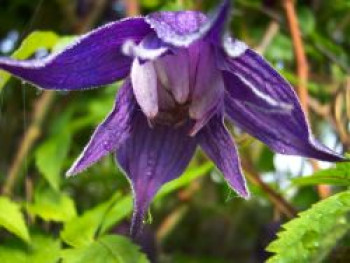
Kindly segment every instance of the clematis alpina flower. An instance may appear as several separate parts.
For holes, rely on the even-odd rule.
[[[157,12],[144,17],[131,18],[108,24],[81,37],[78,41],[61,52],[39,60],[18,61],[7,58],[0,58],[0,68],[44,89],[65,90],[82,90],[111,83],[125,78],[124,84],[119,91],[114,108],[104,121],[98,126],[87,146],[67,174],[74,175],[84,170],[109,153],[115,153],[116,159],[130,180],[134,194],[134,212],[132,224],[132,235],[138,235],[145,212],[155,194],[163,184],[180,176],[192,158],[197,146],[201,147],[222,172],[229,185],[243,198],[249,198],[249,193],[242,172],[235,144],[224,124],[224,117],[264,143],[278,153],[298,155],[328,161],[342,161],[342,157],[319,143],[314,139],[299,102],[290,84],[259,55],[242,42],[229,36],[225,30],[230,16],[230,1],[225,0],[210,17],[195,11],[167,12]]]

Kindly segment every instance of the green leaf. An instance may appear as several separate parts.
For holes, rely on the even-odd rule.
[[[76,208],[73,200],[67,195],[62,193],[56,192],[49,188],[43,188],[36,191],[33,204],[27,204],[27,209],[30,214],[38,216],[44,220],[47,221],[66,222],[76,217],[77,215]]]
[[[54,46],[53,45],[52,51],[55,52],[59,52],[61,51],[69,45],[71,44],[79,38],[76,36],[61,36]]]
[[[105,233],[111,228],[115,225],[117,224],[128,216],[132,213],[133,205],[133,200],[131,195],[126,195],[126,196],[116,202],[114,206],[110,209],[106,215],[104,220],[102,221],[101,228],[101,233]]]
[[[4,227],[5,229],[14,234],[23,240],[27,242],[31,241],[30,240],[29,233],[25,222],[24,217],[20,210],[20,206],[6,197],[0,197],[0,226]]]
[[[284,230],[278,234],[278,239],[270,244],[267,250],[276,254],[267,262],[283,262],[287,263],[291,262],[321,262],[328,254],[336,243],[349,229],[349,221],[346,216],[350,211],[350,191],[346,191],[328,198],[313,205],[310,209],[300,213],[298,217],[283,225]]]
[[[32,55],[40,48],[52,49],[56,44],[59,38],[55,33],[48,31],[47,32],[43,31],[32,32],[26,39],[24,39],[20,47],[13,53],[12,57],[16,59],[24,59],[28,58]],[[1,70],[0,75],[0,92],[4,86],[10,78],[10,74],[7,73]]]
[[[207,162],[203,164],[202,165],[193,167],[187,170],[181,177],[166,184],[162,187],[156,196],[156,199],[159,199],[166,195],[167,195],[189,184],[194,180],[209,173],[213,168],[214,167],[213,163],[209,162]]]
[[[70,133],[66,132],[61,132],[52,137],[44,142],[36,151],[35,156],[36,160],[36,164],[39,170],[43,176],[54,190],[58,191],[60,184],[60,179],[64,162],[66,160],[70,146],[71,141],[71,137]]]
[[[292,180],[292,183],[299,186],[313,185],[322,184],[333,185],[346,186],[350,186],[350,163],[344,163],[339,163],[333,168],[318,171],[311,176],[302,177],[300,178],[296,178]]]
[[[120,195],[114,195],[111,199],[85,212],[82,216],[74,218],[65,224],[63,229],[60,234],[61,237],[64,242],[74,247],[86,246],[93,242],[96,234],[100,227],[102,222],[108,211],[112,206],[118,199]]]
[[[299,24],[301,28],[301,30],[304,35],[308,35],[314,32],[314,30],[315,32],[316,22],[313,11],[312,11],[308,8],[304,7],[299,10],[298,9],[298,14]]]
[[[62,252],[63,263],[84,263],[88,262],[101,263],[126,263],[130,262],[135,263],[145,263],[149,262],[144,254],[141,253],[139,247],[133,244],[131,241],[124,237],[115,235],[107,235],[100,238],[94,242],[87,246],[82,247],[73,249],[67,249]]]
[[[57,263],[59,259],[60,253],[60,241],[45,235],[36,233],[32,235],[32,239],[29,245],[24,244],[15,240],[6,240],[6,242],[0,246],[0,262],[3,263]]]

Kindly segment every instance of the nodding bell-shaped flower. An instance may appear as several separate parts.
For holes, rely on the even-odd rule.
[[[111,83],[121,79],[126,79],[117,96],[115,106],[107,117],[97,128],[83,152],[67,173],[74,176],[110,153],[114,153],[118,162],[131,182],[134,195],[134,212],[131,231],[133,236],[137,236],[141,229],[143,218],[152,199],[162,185],[180,176],[187,166],[198,145],[208,155],[222,172],[229,185],[243,198],[248,198],[249,194],[240,164],[235,144],[224,124],[224,117],[239,127],[266,144],[273,150],[279,153],[297,155],[333,162],[344,160],[341,156],[322,145],[314,139],[297,97],[290,84],[259,55],[242,42],[229,36],[225,30],[229,20],[231,7],[230,1],[226,0],[209,16],[197,11],[165,12],[153,13],[145,17],[130,18],[108,24],[85,35],[61,52],[39,60],[19,61],[0,57],[0,68],[43,89],[66,90],[82,90]]]

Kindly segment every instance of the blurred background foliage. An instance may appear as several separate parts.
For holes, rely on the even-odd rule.
[[[37,263],[74,262],[215,262],[265,262],[270,256],[270,262],[350,262],[349,212],[350,208],[350,165],[346,163],[335,165],[311,162],[303,158],[282,156],[271,152],[267,147],[236,128],[232,128],[242,156],[242,161],[253,197],[248,202],[238,198],[228,187],[218,171],[199,151],[182,177],[166,185],[157,196],[150,210],[143,240],[136,246],[127,238],[132,202],[129,185],[110,155],[77,177],[64,179],[64,173],[78,155],[96,126],[110,110],[120,83],[116,83],[102,89],[79,92],[45,92],[10,78],[5,72],[0,72],[0,180],[2,191],[0,198],[0,263],[29,262]],[[350,152],[350,0],[323,1],[319,0],[296,1],[296,7],[310,69],[310,77],[307,88],[310,96],[308,110],[314,133],[322,142],[339,152]],[[133,6],[134,1],[102,0],[0,0],[0,55],[19,58],[40,57],[60,49],[74,40],[74,36],[102,24],[139,12],[143,14],[160,10],[198,9],[208,11],[217,5],[219,1],[201,0],[140,0],[139,6]],[[245,41],[261,53],[294,85],[298,85],[297,66],[282,0],[236,0],[231,26],[233,35]]]

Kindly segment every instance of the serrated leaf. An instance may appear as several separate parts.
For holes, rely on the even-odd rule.
[[[29,232],[26,225],[23,214],[20,210],[20,206],[6,197],[0,197],[0,226],[4,227],[5,229],[14,234],[26,242],[30,242]]]
[[[84,263],[88,262],[101,263],[126,263],[130,262],[135,263],[145,263],[149,262],[144,254],[141,253],[139,247],[133,244],[131,241],[124,237],[116,235],[108,235],[100,238],[94,242],[87,246],[82,247],[73,249],[67,249],[62,252],[63,263]]]
[[[300,213],[298,217],[283,225],[283,231],[278,234],[278,239],[271,243],[266,249],[269,251],[276,254],[267,261],[270,263],[279,262],[290,263],[299,262],[312,263],[320,262],[325,258],[336,243],[349,229],[349,220],[347,216],[350,211],[350,191],[346,191],[330,197],[313,205],[310,209]]]
[[[6,240],[6,242],[0,246],[0,263],[5,263],[57,263],[59,259],[60,253],[60,241],[52,238],[43,234],[37,234],[32,234],[32,239],[29,245],[18,242],[18,240]]]
[[[28,35],[26,39],[24,39],[21,45],[12,55],[13,58],[20,59],[24,59],[28,58],[36,52],[39,48],[52,49],[56,44],[59,38],[55,33],[48,31],[38,31],[32,33]],[[1,70],[0,75],[0,91],[8,81],[11,75]]]
[[[30,214],[35,215],[41,218],[46,221],[66,222],[76,217],[77,215],[75,204],[73,200],[67,195],[63,193],[56,192],[49,188],[44,189],[38,189],[35,194],[34,203],[31,204],[27,204],[27,209]]]
[[[39,170],[43,176],[47,181],[52,188],[57,191],[59,190],[60,182],[61,175],[64,162],[66,160],[70,146],[71,141],[71,137],[70,133],[66,132],[62,132],[53,136],[47,140],[37,149],[35,154],[36,164]]]
[[[322,184],[333,185],[346,186],[350,186],[350,163],[339,163],[333,168],[318,171],[311,176],[302,177],[300,178],[296,178],[292,180],[292,183],[299,186],[313,185]]]

